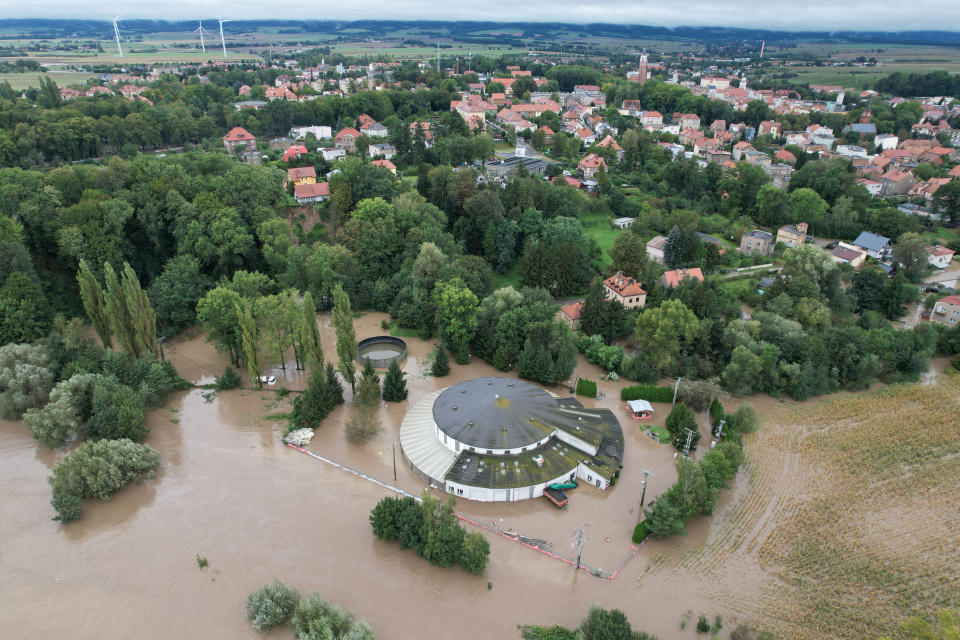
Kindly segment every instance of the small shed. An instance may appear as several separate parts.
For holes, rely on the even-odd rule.
[[[632,400],[627,402],[627,407],[631,415],[635,419],[651,419],[654,411],[652,405],[647,400]]]
[[[635,218],[629,217],[620,217],[622,218],[617,218],[612,221],[612,227],[619,229],[624,229],[628,228],[635,222]]]

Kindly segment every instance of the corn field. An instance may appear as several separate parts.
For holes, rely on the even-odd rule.
[[[803,639],[900,637],[899,622],[911,615],[927,616],[940,608],[960,608],[960,376],[939,376],[936,384],[900,386],[862,395],[846,395],[806,405],[770,420],[744,440],[749,487],[719,515],[706,543],[687,552],[678,562],[676,569],[699,573],[715,585],[728,610],[784,637]],[[766,576],[755,584],[742,584],[745,574]]]

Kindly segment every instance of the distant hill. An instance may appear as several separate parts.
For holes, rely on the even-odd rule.
[[[525,37],[554,37],[574,31],[579,35],[627,38],[652,38],[710,43],[727,43],[748,40],[766,40],[770,45],[800,40],[815,40],[891,44],[915,44],[960,46],[960,32],[940,31],[909,31],[899,32],[877,31],[790,32],[777,30],[747,29],[724,27],[683,27],[671,28],[642,25],[537,23],[527,22],[498,23],[494,22],[382,21],[369,20],[345,21],[273,20],[269,21],[237,20],[231,23],[231,30],[255,31],[260,28],[283,29],[283,33],[321,33],[357,36],[385,36],[401,30],[416,28],[435,36],[476,37],[479,32],[520,32]],[[0,19],[0,40],[18,37],[45,38],[60,38],[74,34],[80,37],[99,37],[109,30],[109,21],[101,20]],[[163,32],[192,32],[196,27],[196,21],[161,21],[128,19],[121,22],[126,35],[144,35]]]

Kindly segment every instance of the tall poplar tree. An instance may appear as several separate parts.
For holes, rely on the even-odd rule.
[[[134,328],[127,302],[125,292],[113,268],[109,263],[105,261],[104,268],[106,287],[106,313],[109,318],[112,331],[118,342],[120,349],[127,353],[136,357],[136,341]]]
[[[316,309],[311,292],[307,291],[304,295],[301,313],[300,342],[304,363],[311,372],[315,370],[322,370],[324,363],[324,356],[319,329],[316,318]]]
[[[355,363],[357,356],[358,350],[353,321],[353,315],[349,298],[341,286],[337,285],[333,291],[333,300],[332,321],[335,329],[337,340],[337,351],[339,363],[339,371],[346,381],[350,383],[352,392],[356,393],[356,368]]]
[[[236,310],[248,372],[259,388],[263,388],[261,379],[262,371],[259,354],[259,338],[257,326],[248,303],[244,301],[242,305],[236,305]]]
[[[155,358],[159,356],[156,334],[156,318],[146,294],[142,289],[136,274],[132,267],[125,262],[122,280],[122,285],[133,332],[134,345],[136,357],[141,358],[151,353]]]
[[[112,348],[112,337],[109,319],[104,308],[104,292],[85,260],[81,259],[77,276],[84,308],[105,348]]]

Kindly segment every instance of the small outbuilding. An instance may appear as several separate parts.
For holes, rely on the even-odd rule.
[[[635,419],[649,419],[653,417],[654,410],[650,402],[645,400],[640,399],[638,400],[632,400],[627,402],[627,407],[631,415]]]

